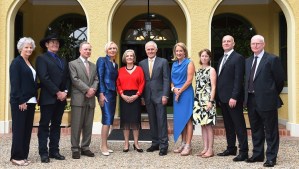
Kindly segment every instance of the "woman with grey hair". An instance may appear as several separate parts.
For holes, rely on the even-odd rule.
[[[35,43],[33,39],[29,37],[23,37],[18,41],[17,46],[20,55],[15,58],[12,62],[10,66],[10,85],[11,89],[10,96],[11,111],[12,121],[12,139],[11,156],[10,160],[14,165],[23,166],[27,166],[30,162],[28,159],[30,141],[31,137],[34,115],[35,110],[35,106],[37,102],[37,90],[38,88],[36,76],[36,72],[30,63],[29,58],[35,48]]]
[[[133,134],[134,140],[133,148],[138,152],[143,152],[143,149],[140,148],[138,143],[139,131],[141,128],[141,101],[140,97],[143,91],[145,83],[144,75],[143,71],[141,67],[135,65],[136,60],[136,56],[134,50],[129,49],[124,52],[122,59],[122,62],[126,64],[126,65],[119,69],[119,74],[117,80],[117,90],[120,96],[121,96],[120,101],[120,127],[123,131],[125,142],[123,152],[129,152],[129,134],[130,130],[133,130]]]

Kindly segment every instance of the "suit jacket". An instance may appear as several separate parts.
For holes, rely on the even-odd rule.
[[[20,105],[21,104],[26,103],[29,99],[33,97],[37,97],[37,91],[38,87],[37,82],[37,78],[34,80],[32,72],[30,68],[26,63],[24,59],[20,56],[17,56],[12,62],[10,66],[10,82],[11,86],[10,99],[10,103],[16,103]]]
[[[99,79],[99,83],[98,87],[97,96],[99,96],[99,93],[104,93],[108,90],[116,91],[116,80],[118,76],[118,66],[115,62],[115,68],[110,60],[110,58],[107,54],[106,57],[99,57],[96,64],[98,77]]]
[[[268,111],[275,110],[281,106],[282,102],[279,96],[282,90],[284,85],[285,77],[282,65],[279,58],[266,52],[265,52],[257,68],[255,76],[253,80],[254,86],[254,93],[258,111]],[[250,56],[252,57],[246,59],[246,63],[245,86],[245,105],[247,105],[248,91],[248,85],[250,74],[251,67],[253,62],[254,56]]]
[[[69,63],[69,68],[70,76],[72,84],[71,95],[71,105],[74,106],[84,106],[88,105],[92,108],[96,107],[95,106],[95,97],[89,98],[88,99],[85,95],[89,88],[92,88],[97,89],[98,85],[98,78],[96,70],[96,65],[88,61],[89,65],[89,67],[90,77],[88,77],[86,70],[85,65],[81,59],[79,58]]]
[[[145,84],[145,90],[144,88],[143,96],[145,100],[145,102],[149,102],[153,101],[156,103],[161,103],[162,101],[162,96],[169,96],[170,86],[170,71],[169,67],[168,62],[165,58],[156,57],[154,63],[152,73],[152,77],[150,78],[149,72],[148,59],[146,59],[142,60],[139,64],[141,67],[143,69],[146,83]]]
[[[243,86],[244,73],[245,65],[245,58],[237,52],[233,51],[228,58],[226,62],[223,66],[221,71],[217,78],[217,96],[220,101],[224,103],[228,103],[230,98],[232,98],[238,101],[243,101],[244,95],[243,96],[244,91]],[[223,58],[223,56],[220,60],[217,68],[218,72]]]
[[[39,56],[36,60],[36,64],[37,74],[40,81],[40,86],[41,88],[39,102],[40,105],[47,105],[56,103],[57,99],[56,93],[59,91],[63,91],[68,90],[69,84],[70,82],[69,77],[68,66],[66,60],[62,58],[60,58],[61,66],[60,63],[48,52],[46,52]],[[66,99],[64,102],[66,103]]]

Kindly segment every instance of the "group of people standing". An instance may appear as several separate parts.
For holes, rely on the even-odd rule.
[[[117,93],[120,97],[120,128],[123,129],[124,141],[123,153],[130,150],[129,133],[133,129],[134,142],[133,147],[137,152],[144,152],[138,143],[139,131],[141,127],[141,105],[145,105],[148,113],[152,143],[146,151],[151,152],[158,150],[161,157],[168,154],[168,132],[166,106],[168,102],[170,90],[173,94],[174,126],[174,142],[181,136],[181,145],[174,152],[186,156],[192,153],[191,141],[193,134],[193,125],[201,124],[204,149],[196,155],[206,158],[214,156],[213,147],[214,136],[212,126],[216,124],[216,99],[221,108],[226,131],[227,149],[217,156],[237,155],[236,135],[239,143],[239,155],[232,160],[252,162],[264,161],[264,146],[265,137],[267,142],[266,161],[263,166],[275,166],[279,142],[277,108],[282,105],[279,95],[283,87],[284,79],[284,74],[278,58],[264,51],[265,42],[263,36],[255,35],[251,40],[251,47],[255,58],[253,62],[253,55],[245,61],[244,57],[234,51],[234,38],[229,35],[223,36],[222,45],[225,54],[220,60],[216,71],[211,65],[212,52],[208,49],[204,49],[199,52],[200,67],[196,72],[194,63],[189,58],[186,44],[179,42],[173,48],[173,63],[171,71],[167,60],[156,56],[158,49],[157,45],[154,41],[150,41],[145,44],[145,50],[148,57],[136,65],[136,56],[134,50],[129,49],[125,51],[121,59],[125,65],[118,70],[118,66],[115,62],[118,48],[114,42],[108,42],[105,47],[106,57],[99,57],[96,64],[87,60],[91,54],[92,46],[87,42],[81,42],[79,50],[80,54],[79,58],[68,63],[56,54],[64,42],[55,35],[51,35],[40,41],[40,46],[48,51],[36,58],[36,71],[28,60],[35,47],[34,41],[30,38],[25,37],[20,39],[17,45],[20,55],[13,60],[10,67],[11,94],[10,98],[12,117],[12,124],[13,140],[11,152],[11,162],[16,165],[27,165],[31,163],[28,159],[29,148],[35,105],[39,102],[41,113],[38,131],[39,151],[42,163],[49,163],[51,157],[60,160],[66,159],[59,151],[60,126],[68,91],[71,90],[71,147],[73,159],[79,159],[82,154],[91,158],[95,156],[90,147],[96,96],[102,111],[101,151],[104,156],[109,156],[113,151],[107,144],[108,134],[114,119]],[[252,157],[248,158],[248,140],[243,111],[244,104],[248,109],[254,146]],[[194,74],[196,83],[195,92],[192,86]],[[41,89],[39,98],[37,96],[37,88]],[[245,78],[245,87],[242,86]],[[37,84],[37,76],[40,82]]]

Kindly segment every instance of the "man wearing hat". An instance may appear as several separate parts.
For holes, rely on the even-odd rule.
[[[57,55],[59,48],[63,45],[63,41],[59,39],[57,35],[53,34],[48,36],[40,41],[40,46],[47,51],[41,55],[36,59],[36,68],[38,77],[40,81],[40,88],[41,88],[39,100],[40,109],[41,115],[39,123],[38,132],[39,152],[41,159],[41,163],[46,163],[50,162],[50,158],[54,158],[58,160],[63,160],[66,158],[59,153],[60,127],[63,114],[66,103],[67,93],[68,92],[69,76],[67,63],[65,59],[61,58]],[[48,138],[49,140],[49,149],[48,146]]]

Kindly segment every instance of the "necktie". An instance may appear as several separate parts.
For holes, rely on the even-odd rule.
[[[254,92],[254,88],[253,81],[256,68],[257,62],[257,58],[259,57],[255,56],[254,58],[254,62],[251,69],[250,74],[248,86],[248,91],[249,93],[253,93]]]
[[[89,64],[87,60],[83,61],[85,62],[85,66],[88,77],[90,77]]]
[[[54,56],[56,60],[59,64],[59,66],[62,70],[63,68],[62,61],[60,59],[58,55],[54,54]]]
[[[227,58],[228,54],[224,54],[222,63],[220,68],[219,75],[221,71],[222,70],[224,65],[227,60]]]
[[[152,73],[153,65],[153,60],[151,59],[149,59],[149,69],[150,79],[152,77]]]

